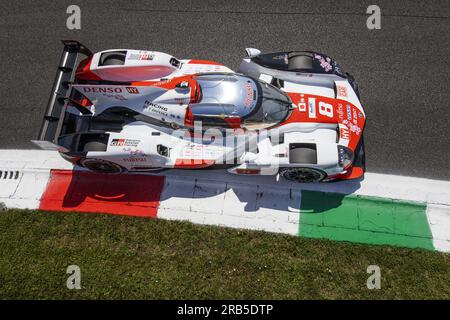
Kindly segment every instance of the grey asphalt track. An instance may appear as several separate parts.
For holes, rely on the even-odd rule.
[[[245,1],[241,0],[211,1],[56,1],[0,1],[0,69],[1,79],[0,148],[31,148],[29,140],[36,138],[50,91],[62,48],[59,39],[77,39],[94,51],[116,48],[150,49],[166,52],[180,58],[210,59],[222,62],[235,70],[244,54],[244,47],[255,47],[265,52],[295,49],[307,49],[326,53],[338,60],[345,69],[354,75],[359,83],[362,101],[368,116],[368,123],[365,134],[368,171],[450,180],[450,96],[449,92],[450,26],[450,1],[358,1],[305,1]],[[71,31],[66,28],[66,8],[72,4],[80,5],[82,15],[82,30]],[[366,9],[371,4],[380,5],[382,15],[382,29],[369,31],[366,27]]]

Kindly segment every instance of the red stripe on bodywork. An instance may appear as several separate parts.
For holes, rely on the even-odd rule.
[[[160,176],[140,175],[112,175],[66,170],[52,170],[49,182],[40,203],[39,210],[58,211],[70,211],[104,213],[146,217],[156,217],[161,195],[164,185],[164,177]]]
[[[194,159],[177,159],[175,163],[175,164],[174,168],[179,169],[186,169],[203,168],[211,166],[215,164],[214,160]]]
[[[356,179],[360,178],[364,176],[364,170],[360,167],[353,167],[345,174],[341,175],[337,175],[340,179],[347,180]]]
[[[90,80],[99,81],[103,79],[99,77],[99,76],[92,72],[91,69],[92,58],[87,58],[83,60],[82,60],[78,66],[76,72],[76,79],[79,80]]]
[[[228,124],[230,128],[237,129],[241,127],[241,118],[239,117],[230,117],[228,118],[224,118],[224,121]]]
[[[191,60],[187,63],[190,64],[199,64],[210,65],[214,65],[223,66],[223,64],[213,61],[205,60]]]

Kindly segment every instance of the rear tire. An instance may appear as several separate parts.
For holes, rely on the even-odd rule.
[[[126,172],[125,168],[115,163],[105,160],[99,159],[86,158],[79,160],[78,164],[83,167],[90,170],[91,171],[99,173],[114,174],[120,174]]]
[[[313,68],[312,63],[313,59],[310,55],[305,53],[300,52],[298,53],[291,53],[288,59],[288,70],[292,71],[306,69],[308,70]]]
[[[284,178],[288,180],[297,182],[302,183],[310,183],[319,182],[326,178],[326,173],[320,170],[311,168],[301,168],[295,167],[293,168],[284,168],[280,169],[280,175]]]
[[[104,143],[99,141],[88,141],[90,142],[86,142],[83,147],[83,152],[96,151],[98,151],[103,152],[107,150],[107,144]]]
[[[108,52],[102,54],[99,64],[101,66],[121,65],[124,65],[126,57],[126,52]]]
[[[119,59],[110,58],[106,59],[102,66],[115,65],[123,65],[123,61]]]

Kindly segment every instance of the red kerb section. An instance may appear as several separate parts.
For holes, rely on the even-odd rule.
[[[156,217],[159,205],[161,195],[164,185],[164,177],[160,176],[138,175],[112,175],[87,172],[64,170],[52,170],[49,182],[40,203],[40,210],[57,211],[70,211],[104,213],[146,217]]]

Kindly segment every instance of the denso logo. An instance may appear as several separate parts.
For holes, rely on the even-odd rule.
[[[91,92],[92,93],[122,93],[122,89],[118,87],[83,87],[83,91],[87,93]]]

